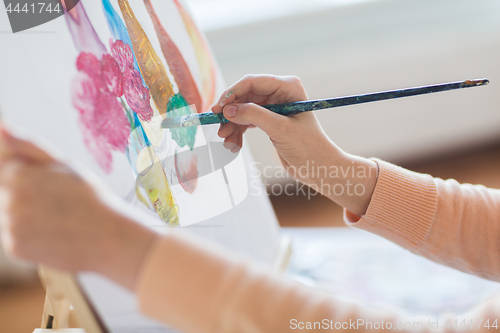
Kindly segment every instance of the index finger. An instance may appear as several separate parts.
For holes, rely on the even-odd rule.
[[[225,105],[233,103],[236,100],[240,99],[250,92],[259,95],[270,95],[276,92],[284,82],[283,78],[271,75],[246,75],[241,79],[227,89],[221,96],[217,104],[211,109],[215,113],[221,113]]]

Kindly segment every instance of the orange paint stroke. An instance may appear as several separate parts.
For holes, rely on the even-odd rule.
[[[199,112],[208,112],[215,98],[216,80],[216,74],[214,62],[212,55],[207,43],[186,9],[182,6],[178,0],[173,0],[178,9],[192,42],[200,69],[202,76],[202,84],[203,106],[202,110],[196,110]]]
[[[199,113],[202,109],[202,98],[191,72],[180,51],[162,25],[152,5],[150,0],[144,0],[145,5],[151,18],[160,43],[161,48],[169,67],[170,71],[174,77],[180,93],[185,99],[189,105],[195,105]]]
[[[160,114],[165,114],[167,110],[167,104],[169,100],[174,94],[171,82],[168,77],[164,66],[152,46],[147,36],[142,27],[136,18],[127,0],[118,0],[119,6],[126,24],[128,32],[141,73],[150,91],[151,95]]]

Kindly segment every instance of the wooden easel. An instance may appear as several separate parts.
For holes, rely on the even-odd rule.
[[[34,333],[56,332],[87,333],[101,333],[103,332],[95,315],[80,289],[77,282],[72,274],[40,266],[38,271],[41,280],[46,290],[46,294],[41,326],[42,328],[34,331]]]
[[[69,273],[52,269],[44,266],[40,266],[38,272],[41,280],[46,290],[46,294],[44,308],[42,318],[41,329],[37,329],[32,333],[103,333],[103,332],[96,316],[86,299],[73,275]],[[292,253],[292,248],[291,239],[287,237],[282,237],[275,255],[271,269],[273,273],[282,273],[287,269]]]

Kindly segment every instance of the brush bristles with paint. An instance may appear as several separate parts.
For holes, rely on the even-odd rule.
[[[481,86],[487,85],[490,81],[486,79],[476,79],[428,86],[388,91],[383,92],[327,99],[278,104],[262,105],[262,107],[279,114],[287,116],[293,115],[298,113],[339,107],[391,99],[427,94],[457,89]],[[162,121],[161,126],[163,128],[188,127],[192,126],[222,123],[228,122],[221,112],[219,115],[209,112],[207,113],[193,114],[176,118],[167,118]]]

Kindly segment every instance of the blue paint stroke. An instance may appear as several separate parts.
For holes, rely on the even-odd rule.
[[[133,112],[135,122],[134,127],[139,128],[142,134],[143,139],[146,146],[151,146],[151,143],[148,138],[138,117],[137,113]]]
[[[131,110],[127,110],[128,114],[133,116],[133,119],[131,121],[131,131],[129,139],[129,143],[127,147],[126,154],[128,158],[134,172],[138,175],[137,164],[137,158],[140,152],[146,147],[152,145],[148,138],[139,119],[137,114]]]
[[[134,69],[140,74],[143,86],[147,88],[146,84],[140,71],[127,29],[124,23],[119,15],[111,4],[109,0],[102,0],[103,7],[110,31],[115,40],[120,40],[129,45],[131,52],[132,50],[134,65]],[[127,150],[127,154],[134,170],[135,170],[135,166],[133,162],[136,158],[138,153],[146,146],[152,146],[144,130],[136,112],[130,110],[134,118],[130,120],[131,126],[131,134],[130,143],[131,147]],[[131,152],[133,152],[133,156],[131,156]]]
[[[127,28],[119,15],[111,4],[109,0],[102,0],[103,8],[107,19],[108,25],[115,40],[122,40],[124,43],[129,45],[131,50],[132,50],[134,63],[134,68],[137,72],[141,73],[139,67],[133,50],[132,43],[128,34]],[[141,77],[144,86],[146,87],[145,82],[141,74]]]

